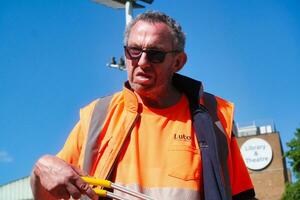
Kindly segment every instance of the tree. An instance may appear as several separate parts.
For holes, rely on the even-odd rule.
[[[287,145],[290,149],[285,153],[285,157],[287,157],[290,161],[291,167],[292,165],[292,170],[294,173],[297,179],[295,183],[289,183],[286,185],[285,192],[283,196],[282,200],[300,200],[300,153],[300,128],[298,128],[297,130],[296,128],[295,136],[291,141],[287,143]]]
[[[289,159],[291,160],[292,171],[294,172],[297,178],[299,178],[300,172],[300,128],[298,128],[297,130],[296,128],[295,136],[291,141],[287,143],[287,145],[290,149],[291,150],[287,151],[285,156]]]
[[[296,183],[292,184],[288,183],[286,186],[284,194],[282,198],[282,200],[299,200],[300,198],[300,182],[299,179]]]

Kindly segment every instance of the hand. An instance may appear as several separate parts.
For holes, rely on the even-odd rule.
[[[51,196],[50,200],[51,199],[68,199],[71,197],[75,199],[79,199],[83,194],[94,200],[98,200],[98,197],[89,185],[81,179],[80,175],[81,176],[87,175],[85,172],[69,164],[55,156],[45,155],[38,160],[35,165],[33,171],[31,179],[31,183],[34,196],[38,199],[49,199],[44,196]]]

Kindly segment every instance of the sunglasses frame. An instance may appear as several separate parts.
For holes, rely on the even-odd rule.
[[[164,62],[166,55],[166,54],[171,53],[178,53],[181,51],[177,50],[167,51],[163,51],[155,49],[143,49],[135,47],[124,46],[125,56],[127,59],[134,60],[139,60],[144,52],[146,53],[147,58],[150,63],[156,63],[154,64],[162,63]],[[139,50],[140,52],[138,56],[132,56],[132,54],[130,54],[130,49],[132,49]],[[161,58],[155,58],[155,54],[159,53]]]

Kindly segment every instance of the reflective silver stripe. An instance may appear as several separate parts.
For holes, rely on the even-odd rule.
[[[195,190],[178,188],[168,188],[164,187],[160,188],[143,188],[138,185],[127,185],[126,187],[128,188],[147,195],[155,199],[156,200],[201,200],[200,192]],[[120,195],[125,198],[127,198],[133,200],[138,200],[138,198],[133,197],[122,192],[115,190],[114,193]]]
[[[226,132],[225,132],[223,127],[220,121],[219,120],[215,122],[215,124],[226,136]]]
[[[97,140],[101,131],[102,127],[102,126],[107,115],[108,109],[109,104],[113,96],[111,95],[112,96],[107,96],[99,99],[94,108],[89,127],[86,145],[85,149],[85,153],[83,165],[83,170],[89,173],[91,172],[95,158],[96,158],[98,151],[98,149]]]

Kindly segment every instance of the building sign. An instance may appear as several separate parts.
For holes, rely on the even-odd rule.
[[[241,152],[245,163],[247,167],[248,168],[252,170],[260,170],[266,167],[271,162],[272,158],[272,151],[271,147],[268,142],[262,139],[258,138],[252,138],[243,143],[241,147]]]

